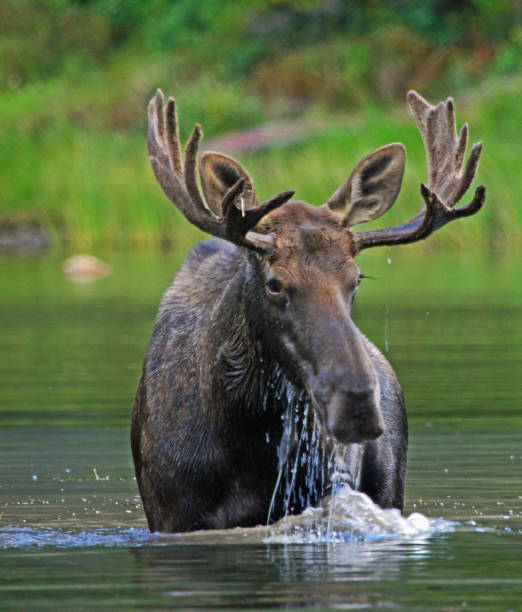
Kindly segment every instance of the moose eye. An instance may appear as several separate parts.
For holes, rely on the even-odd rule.
[[[277,279],[273,278],[268,280],[265,285],[268,295],[272,297],[280,297],[282,289],[282,284]]]

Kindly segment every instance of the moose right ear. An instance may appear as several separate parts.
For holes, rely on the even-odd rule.
[[[199,169],[202,188],[206,201],[210,209],[219,217],[223,217],[223,213],[221,204],[224,197],[231,187],[237,183],[240,179],[244,179],[243,187],[240,195],[244,209],[249,209],[255,207],[259,203],[255,192],[253,180],[242,166],[234,159],[222,154],[213,152],[207,152],[201,156],[199,163]]]
[[[378,149],[360,161],[346,182],[332,195],[327,204],[331,211],[342,218],[343,225],[349,227],[377,218],[386,212],[394,202],[400,190],[406,159],[406,151],[403,145],[399,143],[394,143]]]

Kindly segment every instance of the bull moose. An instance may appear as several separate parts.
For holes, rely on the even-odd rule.
[[[259,204],[252,178],[235,159],[215,152],[205,152],[199,160],[200,187],[196,175],[196,155],[203,132],[197,124],[181,156],[176,105],[158,90],[148,106],[148,150],[154,173],[164,192],[190,222],[215,238],[195,245],[164,295],[136,394],[131,431],[131,443],[138,485],[150,530],[174,532],[266,524],[317,503],[331,489],[333,470],[345,470],[352,485],[382,507],[402,509],[408,441],[406,410],[401,387],[389,362],[354,324],[350,310],[363,276],[354,258],[365,248],[410,243],[424,239],[450,221],[476,213],[485,202],[485,187],[478,187],[469,205],[456,207],[476,176],[482,143],[474,144],[466,164],[467,124],[457,136],[453,99],[433,107],[414,91],[408,92],[408,102],[424,141],[428,164],[428,185],[421,185],[422,209],[412,219],[397,227],[355,232],[353,227],[381,216],[393,205],[401,187],[406,155],[403,144],[384,145],[360,161],[344,184],[321,207],[291,200],[294,191],[287,191]]]

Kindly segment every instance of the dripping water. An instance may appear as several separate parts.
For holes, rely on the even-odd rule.
[[[267,526],[274,516],[276,506],[282,508],[283,520],[299,511],[315,506],[329,493],[328,518],[326,528],[323,524],[320,529],[328,535],[332,533],[332,519],[336,510],[336,494],[347,486],[354,489],[359,485],[358,481],[362,456],[362,446],[358,444],[339,444],[326,436],[315,411],[311,406],[310,400],[304,392],[298,393],[289,385],[283,392],[286,398],[286,409],[282,416],[283,426],[281,440],[277,450],[278,462],[278,472],[271,499],[267,519]],[[309,529],[317,529],[318,525],[309,524]]]
[[[327,462],[326,441],[315,413],[311,407],[309,398],[304,392],[298,393],[289,384],[284,392],[287,406],[282,416],[283,423],[281,440],[277,449],[278,465],[278,472],[272,495],[267,518],[267,524],[271,523],[276,505],[281,508],[284,517],[315,504],[324,495],[327,470]]]
[[[441,520],[429,520],[423,514],[415,513],[406,518],[397,509],[381,509],[365,494],[358,491],[364,447],[360,444],[341,444],[326,436],[307,395],[296,392],[293,387],[287,385],[277,393],[286,400],[286,408],[282,416],[283,425],[281,440],[277,450],[278,462],[278,471],[269,507],[265,540],[273,542],[323,542],[373,540],[396,538],[427,537],[436,531],[452,529],[453,523]],[[269,524],[279,512],[283,516],[275,523]]]
[[[358,488],[360,479],[360,471],[363,453],[363,447],[359,444],[350,444],[346,445],[336,444],[334,447],[332,464],[333,464],[332,484],[330,500],[328,507],[327,534],[327,540],[330,540],[335,535],[333,531],[333,524],[337,509],[336,504],[338,496],[345,488],[355,490]]]

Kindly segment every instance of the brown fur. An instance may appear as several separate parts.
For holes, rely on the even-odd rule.
[[[392,369],[377,349],[358,331],[351,319],[351,303],[357,290],[360,271],[353,258],[352,235],[327,208],[316,208],[302,202],[289,202],[268,215],[255,230],[275,236],[275,248],[264,256],[217,241],[197,245],[165,294],[135,401],[132,444],[138,483],[151,530],[171,531],[251,525],[277,519],[286,510],[280,493],[276,496],[272,515],[267,516],[278,472],[278,449],[283,433],[281,420],[290,406],[286,397],[301,397],[293,409],[303,416],[311,403],[326,429],[346,442],[366,441],[361,478],[362,488],[384,507],[402,507],[407,434],[402,393]],[[329,488],[329,473],[323,474],[310,491],[305,471],[300,469],[295,486],[304,500],[314,504]],[[273,277],[279,281],[285,304],[266,295],[265,283]],[[288,451],[290,464],[298,448],[296,439]],[[296,499],[291,503],[294,513],[305,509]],[[336,443],[330,437],[327,448]]]
[[[422,135],[428,157],[429,185],[421,188],[425,206],[407,223],[388,229],[353,232],[352,227],[379,217],[394,204],[402,183],[406,153],[401,143],[387,144],[366,156],[324,205],[317,208],[303,202],[290,202],[291,190],[259,204],[252,178],[236,161],[218,153],[205,153],[199,162],[201,194],[196,175],[196,152],[203,133],[196,125],[182,159],[175,102],[158,91],[149,104],[148,147],[152,167],[164,192],[191,223],[219,239],[196,245],[165,294],[145,361],[134,407],[131,440],[137,480],[151,530],[174,531],[254,525],[274,521],[288,512],[296,513],[318,502],[331,485],[333,466],[327,457],[362,457],[359,478],[351,482],[382,506],[402,509],[408,438],[404,399],[397,379],[388,361],[354,325],[351,308],[359,286],[360,271],[353,257],[363,249],[381,245],[403,244],[423,239],[450,221],[479,211],[485,199],[485,187],[479,187],[470,205],[455,207],[470,185],[478,166],[482,145],[475,145],[464,166],[467,126],[457,138],[453,100],[433,107],[413,91],[407,98]],[[306,452],[316,454],[316,468],[303,466],[300,439],[313,440]],[[291,477],[287,491],[279,485],[284,468]],[[319,435],[315,428],[315,417],[321,422]]]

